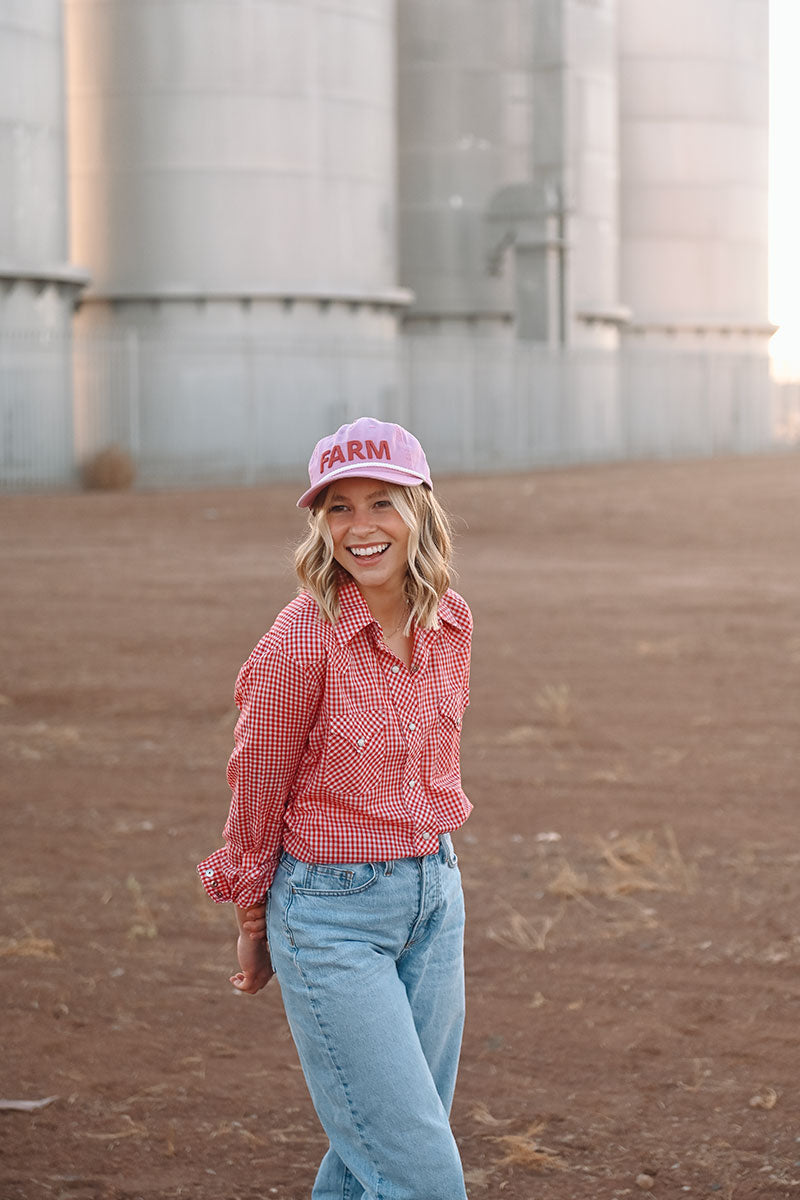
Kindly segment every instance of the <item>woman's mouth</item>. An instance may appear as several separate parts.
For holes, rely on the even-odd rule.
[[[390,543],[382,543],[368,546],[347,547],[348,552],[360,560],[380,557],[389,547]]]

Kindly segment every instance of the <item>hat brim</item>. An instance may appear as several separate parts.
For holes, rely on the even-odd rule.
[[[403,486],[416,486],[425,483],[432,488],[431,480],[411,470],[392,465],[363,467],[349,464],[344,467],[328,472],[325,479],[310,487],[297,502],[297,507],[310,507],[317,496],[332,483],[343,478],[361,478],[374,479]]]

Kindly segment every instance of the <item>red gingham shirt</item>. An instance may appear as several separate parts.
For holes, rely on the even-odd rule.
[[[303,592],[283,610],[241,669],[234,694],[240,713],[227,777],[233,794],[224,834],[227,844],[197,866],[204,886],[215,902],[234,901],[243,908],[263,903],[283,848],[302,861],[353,863],[422,855],[436,851],[439,834],[460,827],[472,808],[460,784],[459,749],[462,715],[468,703],[472,617],[464,599],[449,589],[438,604],[439,629],[416,629],[410,670],[384,645],[380,629],[354,581],[346,579],[339,588],[341,613],[335,627],[320,619],[315,599]]]

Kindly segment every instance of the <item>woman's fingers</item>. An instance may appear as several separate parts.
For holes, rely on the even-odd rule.
[[[255,994],[259,989],[259,985],[253,982],[249,982],[243,973],[239,973],[230,977],[230,981],[237,990],[250,994]]]
[[[239,991],[249,994],[255,994],[266,986],[274,973],[271,967],[265,967],[256,974],[251,976],[241,972],[236,973],[230,977],[230,983]]]
[[[262,917],[256,919],[244,921],[242,927],[251,939],[256,940],[263,940],[266,936],[266,920]]]

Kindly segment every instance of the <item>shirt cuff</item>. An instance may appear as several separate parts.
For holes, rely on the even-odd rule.
[[[231,869],[228,859],[226,848],[221,848],[199,864],[197,870],[204,888],[209,897],[217,903],[235,903],[244,909],[263,904],[274,874],[274,869],[260,869],[248,872],[244,877],[240,872]]]
[[[203,887],[211,899],[218,903],[233,901],[229,881],[220,861],[221,852],[217,851],[199,864],[197,868]]]

